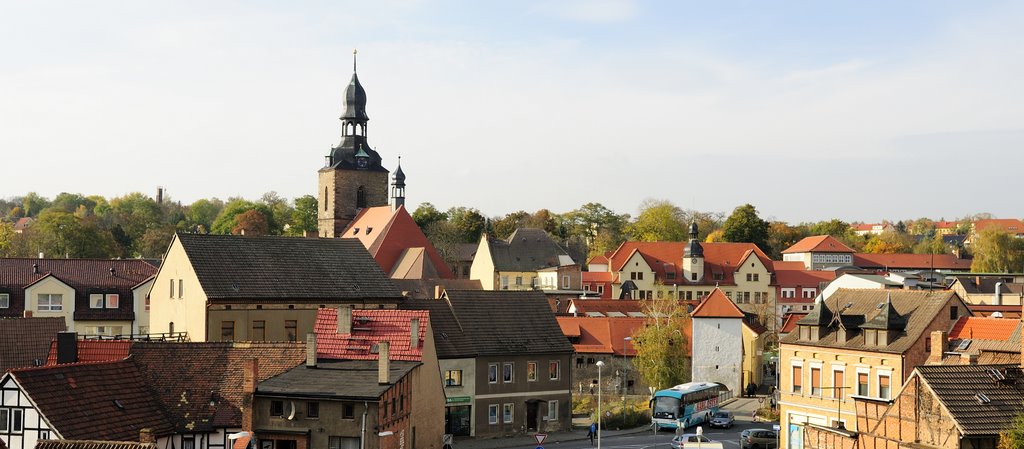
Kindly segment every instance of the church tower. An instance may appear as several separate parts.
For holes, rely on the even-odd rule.
[[[698,228],[696,223],[691,223],[690,228],[690,241],[684,249],[684,253],[682,262],[683,276],[687,282],[699,282],[703,281],[704,275],[704,261],[703,248],[701,244],[698,240]]]
[[[318,209],[318,233],[320,237],[339,237],[363,207],[388,206],[388,170],[383,167],[380,155],[369,146],[367,138],[366,94],[358,79],[356,71],[356,54],[354,50],[353,55],[353,75],[344,95],[344,111],[340,119],[342,123],[342,133],[340,143],[331,149],[324,167],[319,170]]]
[[[395,173],[393,176],[393,180],[391,189],[392,207],[394,211],[405,205],[405,175],[401,167],[401,158],[399,155],[398,165]]]

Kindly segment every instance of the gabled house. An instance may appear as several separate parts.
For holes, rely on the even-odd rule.
[[[579,291],[582,287],[580,266],[572,259],[567,250],[554,241],[543,229],[529,228],[519,228],[505,240],[495,239],[483,234],[476,251],[470,273],[470,279],[479,280],[485,290],[531,290],[535,289]]]
[[[362,308],[395,308],[402,295],[360,242],[352,239],[180,234],[172,239],[150,294],[152,307],[152,331],[163,333],[185,332],[191,341],[300,341],[302,336],[312,332],[318,308],[346,305]]]
[[[984,365],[1017,363],[1021,360],[1022,323],[1020,319],[995,318],[966,316],[960,318],[947,333],[943,331],[934,331],[931,336],[931,352],[927,364],[977,364]]]
[[[867,223],[855,224],[851,226],[856,234],[861,236],[872,235],[879,235],[887,231],[890,231],[894,229],[893,224],[886,222],[881,223]]]
[[[479,437],[498,437],[515,434],[563,430],[571,426],[571,389],[573,348],[562,332],[543,293],[535,291],[510,292],[504,291],[468,291],[446,290],[438,300],[411,300],[401,305],[404,309],[429,311],[435,339],[446,399],[446,432],[458,435],[471,435]]]
[[[692,323],[693,347],[692,354],[692,378],[704,381],[721,383],[738,397],[746,385],[754,382],[749,371],[745,370],[743,365],[745,350],[743,340],[744,313],[716,287],[690,314]]]
[[[158,267],[145,260],[56,259],[0,258],[0,317],[20,317],[28,310],[35,317],[62,317],[68,329],[85,334],[102,335],[125,335],[149,332],[147,295]]]
[[[404,207],[379,206],[363,208],[342,234],[342,238],[359,240],[391,279],[421,279],[440,278],[449,279],[455,277],[449,267],[420,229]]]
[[[782,251],[784,261],[795,261],[802,262],[807,270],[817,270],[854,265],[853,260],[854,250],[830,235],[818,235],[804,238],[788,248]]]
[[[636,354],[632,344],[632,336],[646,325],[646,318],[574,317],[560,316],[556,318],[563,333],[573,346],[575,352],[572,384],[579,394],[587,393],[598,377],[596,364],[599,360],[605,363],[604,373],[607,373],[603,380],[611,385],[610,391],[621,395],[624,387],[626,394],[635,394],[647,392],[647,387],[632,365],[632,359]],[[688,351],[692,346],[689,329],[683,329],[688,345]]]
[[[967,305],[952,291],[891,290],[856,290],[840,289],[826,301],[819,298],[813,310],[797,322],[796,329],[780,339],[779,383],[781,424],[783,429],[780,447],[801,447],[802,442],[797,440],[808,425],[832,427],[838,422],[851,432],[859,429],[853,397],[869,397],[884,401],[891,400],[915,367],[924,364],[929,357],[931,332],[948,330],[960,317],[968,315]]]
[[[41,366],[45,360],[52,341],[56,339],[58,333],[66,331],[66,328],[63,317],[50,317],[48,318],[8,318],[0,319],[0,353],[0,374],[14,368]]]
[[[1024,283],[1016,282],[1013,275],[1001,276],[960,275],[953,277],[949,289],[955,291],[970,305],[993,305],[997,306],[1008,305],[1021,306],[1024,293]],[[1019,310],[1020,306],[1014,308]]]
[[[795,262],[775,262],[775,280],[777,292],[777,304],[783,315],[785,311],[800,312],[808,312],[813,306],[814,299],[823,291],[824,287],[837,278],[834,270],[807,270],[801,263],[795,263],[800,266],[795,269],[788,269]]]

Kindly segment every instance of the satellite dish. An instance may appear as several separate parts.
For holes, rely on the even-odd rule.
[[[287,415],[287,420],[294,420],[296,413],[296,409],[294,401],[289,401],[290,407],[290,412],[288,416]]]

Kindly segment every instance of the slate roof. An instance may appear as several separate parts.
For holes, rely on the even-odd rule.
[[[134,320],[132,288],[155,274],[157,270],[149,261],[138,259],[115,260],[105,259],[49,259],[27,258],[1,258],[0,263],[0,293],[10,293],[10,307],[0,310],[0,317],[11,317],[22,316],[25,306],[24,292],[25,288],[50,275],[75,289],[75,320]],[[88,294],[94,291],[100,291],[120,294],[119,308],[114,309],[90,309]]]
[[[176,432],[200,432],[209,431],[216,427],[241,427],[242,384],[244,376],[244,362],[258,358],[258,375],[260,380],[267,379],[305,362],[305,343],[221,342],[183,343],[153,342],[134,342],[131,359],[138,366],[149,384],[153,385],[164,413],[168,416]],[[211,398],[215,400],[215,406],[210,405]]]
[[[205,293],[211,299],[319,300],[398,299],[402,295],[358,240],[347,239],[267,236],[202,235],[178,233],[175,237],[182,245]]]
[[[157,449],[157,445],[153,443],[143,443],[127,441],[102,441],[80,440],[38,440],[35,445],[35,449]]]
[[[820,235],[807,237],[799,241],[788,248],[782,251],[782,254],[813,252],[830,253],[854,253],[854,250],[833,237],[829,235]]]
[[[953,276],[954,280],[959,282],[966,293],[973,294],[983,294],[994,295],[995,291],[995,287],[997,283],[1002,283],[1001,292],[1005,295],[1010,294],[1019,295],[1024,293],[1024,284],[1020,283],[1005,282],[1003,279],[996,277],[970,276]]]
[[[439,358],[455,358],[496,355],[537,354],[573,354],[573,348],[563,334],[543,293],[536,291],[487,291],[447,290],[445,299],[428,301],[422,300],[410,301],[400,306],[407,309],[429,309]]]
[[[715,288],[690,314],[692,318],[738,318],[743,319],[745,315],[719,288]]]
[[[63,317],[37,317],[33,318],[12,318],[0,319],[0,352],[0,374],[14,368],[28,367],[33,366],[35,360],[45,360],[51,341],[55,340],[58,332],[66,331],[66,325]]]
[[[891,296],[892,309],[907,321],[904,331],[895,333],[895,338],[890,337],[890,343],[886,346],[865,345],[864,332],[858,332],[844,343],[838,343],[834,324],[828,325],[817,342],[801,340],[798,332],[792,332],[780,339],[781,343],[823,347],[831,347],[847,349],[900,354],[906,352],[921,336],[927,326],[940,314],[947,314],[946,304],[951,300],[966,311],[966,306],[952,291],[896,290],[866,289],[839,289],[823,304],[816,303],[814,310],[797,323],[801,325],[834,322],[830,319],[825,320],[821,311],[828,307],[827,315],[831,317],[833,313],[841,313],[844,320],[848,317],[871,321],[877,314],[886,312],[885,307],[879,308],[879,304],[885,305],[887,298]]]
[[[917,367],[912,375],[919,376],[953,418],[955,424],[965,436],[997,435],[1001,431],[1011,426],[1015,417],[1024,411],[1024,376],[1019,365],[1008,364],[1006,365],[934,365]],[[984,395],[990,402],[979,400],[978,394]]]
[[[393,279],[392,281],[396,286],[407,298],[422,299],[435,299],[436,286],[440,286],[443,289],[474,290],[482,290],[482,286],[480,280],[460,279]]]
[[[434,247],[403,206],[394,210],[389,206],[363,208],[342,234],[342,238],[359,240],[375,259],[381,268],[393,278],[454,278],[453,273]],[[411,250],[419,250],[419,258],[411,258],[407,253]]]
[[[358,400],[376,400],[392,385],[408,374],[422,362],[410,361],[392,361],[389,365],[389,384],[378,384],[378,362],[369,360],[348,360],[344,361],[319,361],[316,368],[308,368],[304,365],[299,366],[259,383],[256,396],[274,396],[347,399]]]
[[[338,333],[338,308],[320,308],[317,312],[317,317],[314,329],[317,340],[317,358],[340,360],[378,360],[378,353],[373,351],[373,346],[382,341],[390,342],[389,360],[410,361],[422,361],[424,344],[430,319],[427,312],[420,310],[400,310],[358,309],[352,310],[352,333],[342,334]],[[419,319],[418,335],[420,340],[415,349],[411,348],[411,319]]]
[[[138,441],[140,429],[151,428],[156,436],[169,435],[172,430],[171,423],[161,409],[158,401],[148,386],[148,380],[132,361],[123,360],[110,362],[81,363],[14,370],[10,373],[62,438],[82,440]]]
[[[916,269],[927,270],[932,269],[965,271],[970,269],[972,260],[968,259],[961,259],[949,254],[938,254],[934,255],[922,254],[884,254],[854,253],[853,258],[853,264],[858,267],[868,269],[892,270],[899,269]]]
[[[544,268],[561,266],[569,256],[568,252],[554,241],[543,229],[529,228],[519,228],[505,240],[494,239],[490,238],[487,240],[495,270],[500,271],[524,272],[535,271]]]

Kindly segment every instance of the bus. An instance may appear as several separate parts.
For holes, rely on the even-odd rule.
[[[706,422],[710,422],[711,418],[718,410],[719,393],[729,389],[720,383],[706,382],[690,382],[656,392],[651,402],[652,416],[652,423],[659,429],[676,429],[685,428]]]

